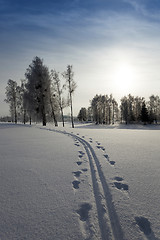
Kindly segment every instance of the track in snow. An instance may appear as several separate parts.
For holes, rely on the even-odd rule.
[[[81,143],[85,150],[89,161],[90,166],[91,174],[93,189],[95,200],[97,211],[98,221],[101,234],[101,239],[104,240],[120,240],[118,239],[124,240],[125,238],[122,230],[120,224],[114,205],[112,200],[112,196],[111,194],[100,164],[99,159],[98,159],[94,150],[90,144],[85,140],[84,141],[84,137],[82,138],[72,133],[64,132],[66,131],[53,130],[53,131],[70,136],[74,139],[79,141],[79,143]],[[76,183],[75,186],[77,186]]]

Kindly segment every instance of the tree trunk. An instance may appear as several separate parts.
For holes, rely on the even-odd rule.
[[[23,122],[25,125],[26,121],[26,110],[24,108],[24,111]]]
[[[55,125],[56,128],[58,125],[58,124],[55,114],[53,107],[52,108],[52,114]]]
[[[15,119],[15,124],[17,124],[17,114],[16,105],[14,109]]]
[[[46,126],[46,114],[44,112],[42,118],[43,122],[43,126]]]
[[[30,126],[32,122],[31,116],[30,114]]]
[[[71,93],[70,91],[70,95],[71,109],[71,116],[72,128],[74,128],[73,114],[72,103],[72,98]]]
[[[56,128],[58,125],[58,124],[55,113],[52,102],[51,98],[50,97],[50,102],[52,113],[53,118],[55,125]]]
[[[113,111],[112,120],[112,124],[114,124],[114,119],[115,107],[114,102],[113,104]]]
[[[46,115],[45,104],[45,100],[43,94],[42,92],[42,101],[41,99],[42,103],[41,101],[42,107],[41,112],[42,110],[41,114],[42,112],[42,122],[43,126],[46,126],[47,120],[46,119]]]
[[[111,123],[111,110],[109,105],[109,126]]]
[[[63,109],[61,107],[61,114],[63,126],[64,128],[64,118],[63,113]]]

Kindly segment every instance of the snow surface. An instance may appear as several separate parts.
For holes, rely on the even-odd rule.
[[[30,239],[48,239],[63,240],[68,239],[79,240],[83,239],[122,240],[139,240],[143,239],[152,240],[156,240],[160,239],[160,212],[159,208],[160,190],[160,150],[159,146],[160,140],[160,126],[141,126],[133,125],[125,126],[121,125],[109,126],[96,126],[92,124],[76,124],[74,130],[69,126],[55,128],[51,125],[44,127],[37,125],[32,126],[17,124],[18,125],[1,123],[0,128],[0,222],[0,239],[4,240],[17,239],[15,240]]]

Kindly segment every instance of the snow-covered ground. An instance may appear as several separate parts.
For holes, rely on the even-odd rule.
[[[149,240],[160,239],[160,212],[159,208],[160,190],[160,149],[159,145],[160,141],[160,128],[156,126],[114,126],[108,127],[104,126],[96,126],[92,124],[77,124],[73,130],[70,126],[54,128],[50,125],[43,127],[39,125],[31,126],[7,124],[0,124],[0,240],[9,240],[13,239],[20,240],[24,239],[63,240],[67,239],[80,240],[86,239],[119,240],[138,240],[145,239]]]

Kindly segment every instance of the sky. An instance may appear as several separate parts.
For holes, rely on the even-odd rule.
[[[44,0],[0,0],[0,107],[0,116],[9,115],[9,109],[8,104],[4,102],[5,96],[5,89],[8,79],[12,79],[20,83],[20,80],[25,78],[25,72],[35,56],[42,58],[45,65],[60,72],[64,72],[68,64],[73,65],[74,79],[77,84],[77,88],[75,92],[73,105],[74,111],[74,115],[77,115],[81,107],[89,107],[90,101],[97,94],[113,94],[114,98],[119,102],[122,97],[129,94],[136,96],[145,97],[147,101],[150,95],[160,95],[160,0]]]

